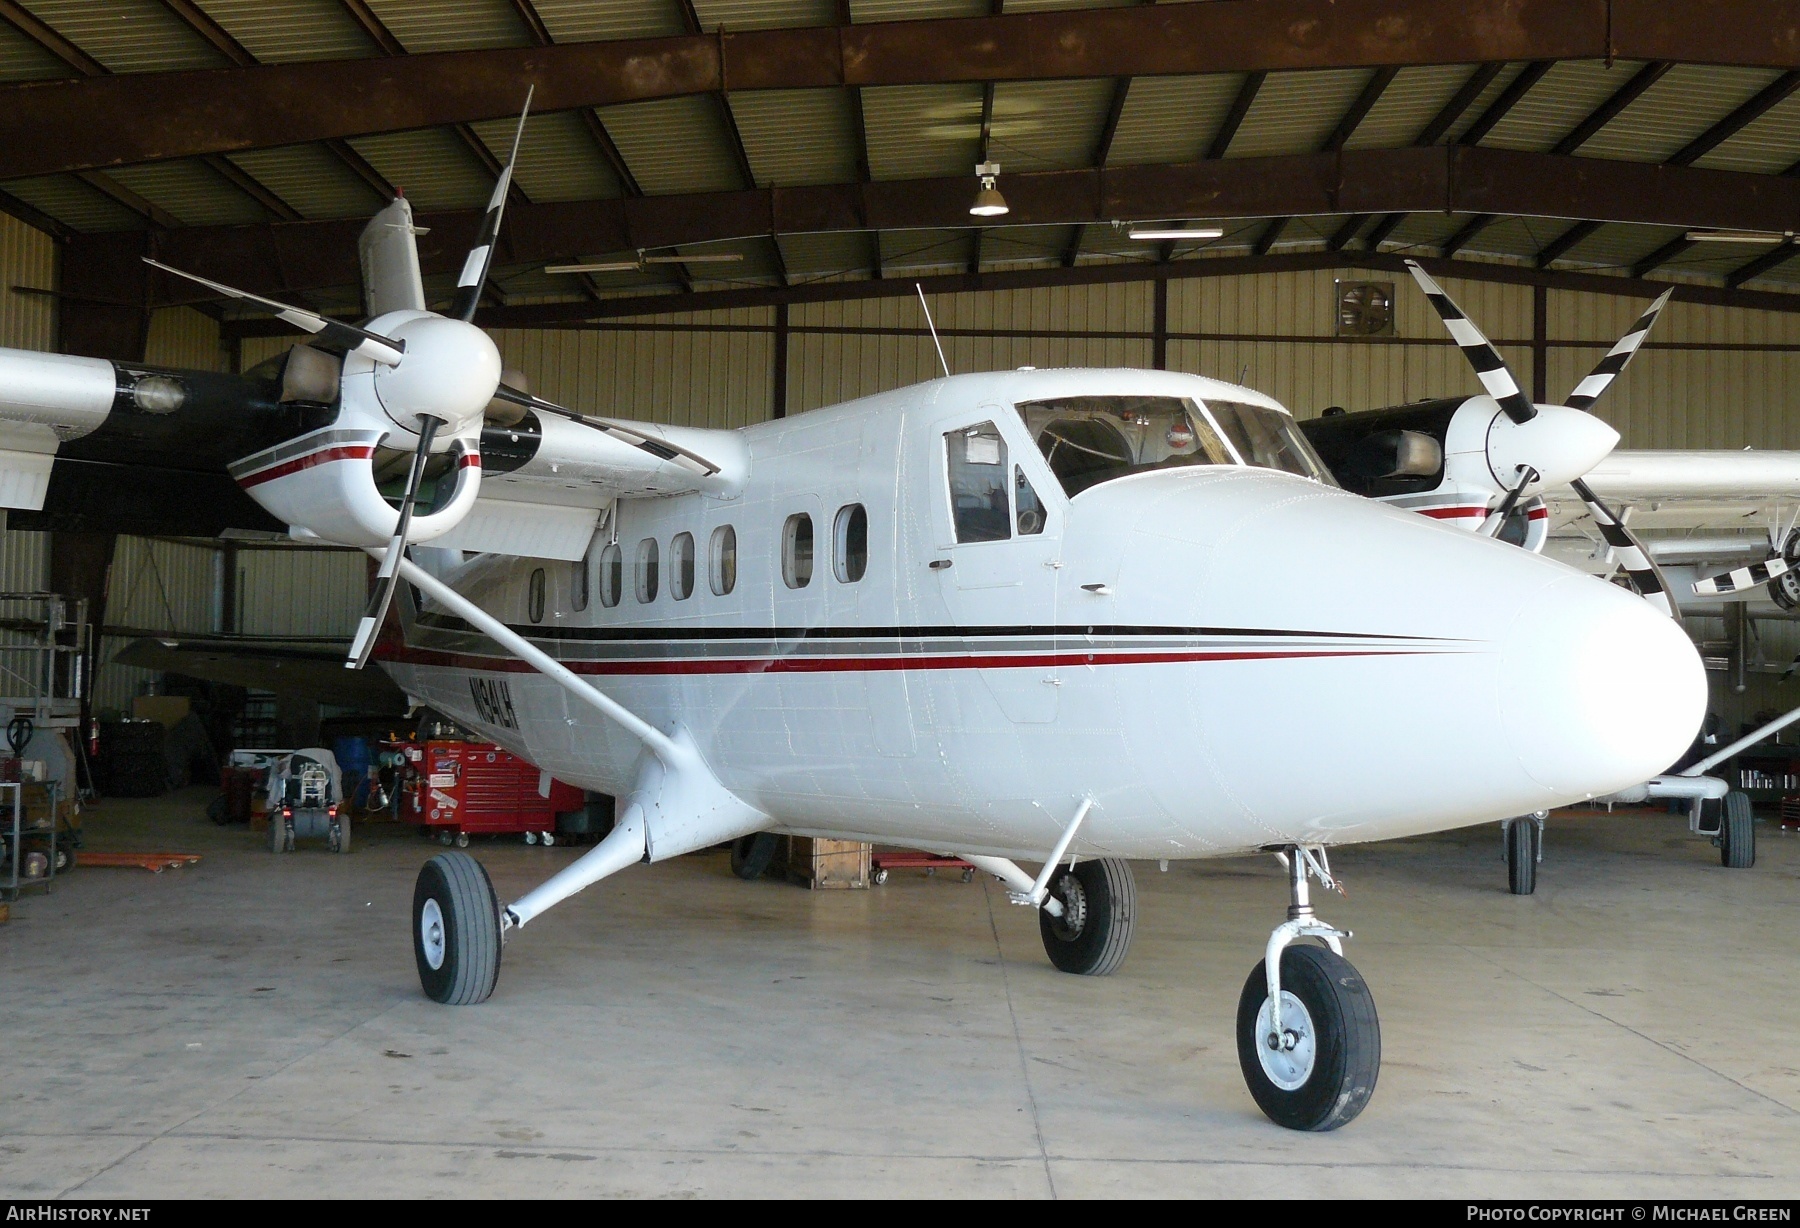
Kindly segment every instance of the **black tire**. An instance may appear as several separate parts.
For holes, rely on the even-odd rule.
[[[74,850],[67,844],[59,840],[56,846],[54,855],[55,873],[59,876],[67,874],[76,869],[76,856]]]
[[[466,853],[453,852],[436,855],[423,866],[416,882],[412,913],[415,955],[422,988],[429,998],[446,1005],[464,1005],[486,1001],[496,986],[502,950],[498,899],[484,866]],[[429,937],[425,929],[434,906],[437,929]],[[434,953],[439,963],[432,967]]]
[[[1303,945],[1285,948],[1281,965],[1283,993],[1297,997],[1311,1019],[1314,1048],[1311,1068],[1297,1088],[1284,1088],[1269,1077],[1259,1052],[1258,1017],[1268,998],[1265,963],[1259,962],[1244,986],[1237,1012],[1237,1041],[1241,1069],[1254,1100],[1273,1123],[1294,1130],[1329,1131],[1349,1123],[1364,1109],[1372,1096],[1380,1068],[1380,1031],[1375,1005],[1365,982],[1349,962],[1323,946]]]
[[[757,833],[734,841],[731,846],[730,863],[733,874],[744,881],[751,881],[761,878],[768,870],[777,848],[778,837],[770,833]]]
[[[347,854],[351,851],[352,833],[352,825],[350,817],[344,809],[340,808],[336,821],[337,832],[333,847],[333,851],[340,854]]]
[[[1756,840],[1752,807],[1748,795],[1740,791],[1731,791],[1723,800],[1723,813],[1719,839],[1722,866],[1729,868],[1752,868],[1756,858]]]
[[[270,845],[272,853],[281,854],[289,852],[289,842],[287,838],[287,824],[279,810],[271,810],[268,817],[270,836]]]
[[[1505,857],[1508,875],[1508,888],[1512,895],[1531,895],[1535,891],[1538,843],[1537,824],[1530,817],[1520,817],[1509,822],[1505,835]]]
[[[1129,949],[1137,913],[1135,882],[1129,863],[1119,859],[1106,858],[1079,862],[1072,870],[1061,866],[1048,884],[1049,897],[1062,901],[1065,914],[1059,918],[1039,909],[1040,930],[1048,957],[1059,970],[1078,975],[1109,975],[1121,965]]]

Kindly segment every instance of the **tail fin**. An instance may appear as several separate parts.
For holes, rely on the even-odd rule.
[[[425,301],[410,202],[399,196],[370,220],[360,236],[359,249],[366,313],[370,319],[395,310],[426,310]]]

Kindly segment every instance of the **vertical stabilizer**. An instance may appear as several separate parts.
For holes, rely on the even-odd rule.
[[[426,310],[410,202],[401,196],[372,218],[359,237],[359,248],[366,314],[371,318],[396,310]]]

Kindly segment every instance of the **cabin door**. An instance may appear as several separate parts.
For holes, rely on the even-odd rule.
[[[1006,406],[988,405],[940,423],[934,433],[937,507],[934,517],[938,547],[928,566],[936,571],[943,602],[968,654],[978,659],[980,676],[1007,717],[1018,723],[1045,723],[1056,719],[1060,681],[1054,660],[1057,616],[1057,573],[1060,560],[1060,512],[1042,500],[1026,459],[1034,453],[1016,415]]]

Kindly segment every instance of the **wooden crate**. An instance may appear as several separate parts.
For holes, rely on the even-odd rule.
[[[869,886],[872,845],[853,841],[789,837],[787,854],[787,873],[790,881],[815,889],[865,889]]]

